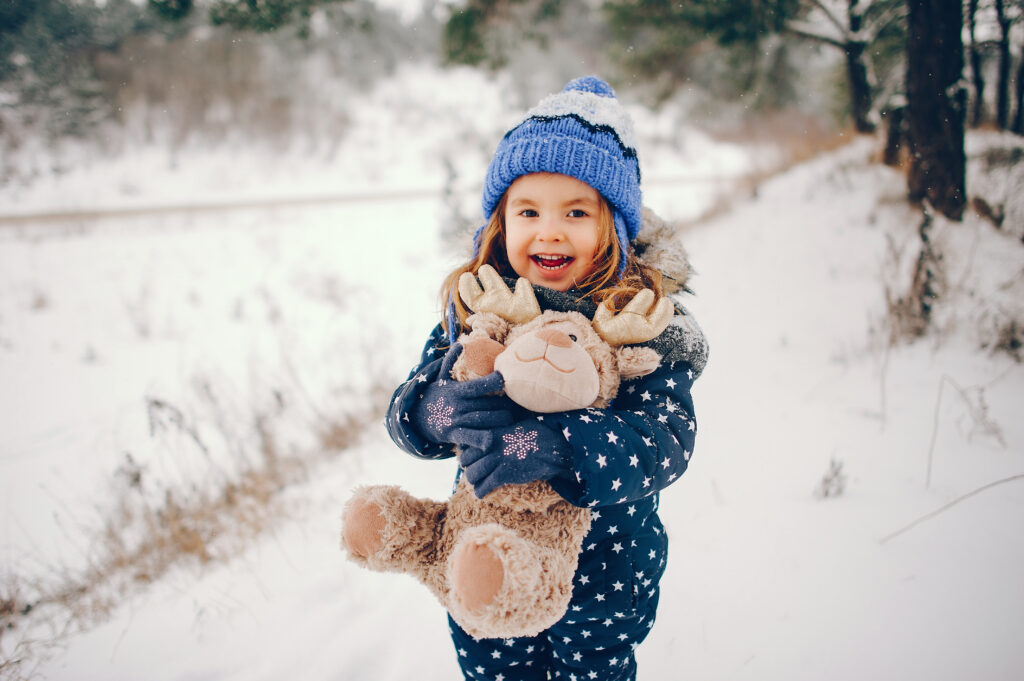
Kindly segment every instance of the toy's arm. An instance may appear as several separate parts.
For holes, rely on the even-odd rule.
[[[448,342],[447,337],[439,324],[431,333],[424,347],[420,361],[410,373],[406,381],[396,389],[391,399],[386,419],[387,430],[392,440],[402,449],[415,457],[427,459],[441,459],[453,457],[455,453],[452,445],[435,443],[423,437],[411,424],[408,415],[410,409],[420,398],[424,389],[437,379]]]
[[[553,480],[552,485],[564,498],[578,506],[600,506],[632,501],[654,494],[675,481],[686,470],[693,450],[696,427],[690,390],[696,373],[687,362],[678,362],[660,368],[650,375],[622,384],[618,397],[611,407],[544,415],[545,424],[559,428],[572,450],[575,481]]]

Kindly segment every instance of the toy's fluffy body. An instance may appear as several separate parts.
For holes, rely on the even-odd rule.
[[[507,638],[536,635],[562,618],[572,597],[572,579],[577,569],[582,542],[591,526],[590,510],[570,505],[546,481],[500,487],[480,500],[463,478],[447,502],[415,498],[396,486],[360,487],[345,509],[342,543],[355,561],[373,570],[405,572],[427,585],[466,632],[481,638]],[[552,412],[608,405],[617,392],[621,379],[645,374],[656,369],[661,356],[651,348],[609,346],[584,315],[573,311],[546,311],[526,323],[514,325],[489,312],[474,314],[469,321],[472,331],[459,338],[465,349],[451,371],[455,380],[470,380],[500,367],[510,398],[531,411]]]
[[[546,482],[502,487],[482,500],[477,498],[464,478],[446,502],[415,498],[396,486],[377,486],[358,489],[345,512],[348,517],[354,505],[369,502],[378,506],[385,521],[381,534],[383,540],[380,549],[366,558],[351,552],[353,560],[374,570],[406,572],[427,586],[467,632],[482,638],[507,637],[537,634],[562,617],[572,594],[571,577],[576,571],[580,545],[590,526],[590,513],[585,509],[577,508],[560,498]],[[504,578],[491,607],[471,612],[452,589],[453,560],[466,546],[483,545],[502,558]],[[505,504],[511,496],[515,504]]]

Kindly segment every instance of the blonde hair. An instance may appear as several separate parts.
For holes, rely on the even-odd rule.
[[[661,273],[640,261],[632,252],[628,253],[624,272],[619,276],[620,263],[623,256],[616,234],[612,212],[606,200],[602,196],[599,202],[598,225],[599,233],[593,268],[584,279],[576,284],[583,298],[590,297],[595,304],[606,303],[612,312],[617,312],[644,288],[651,288],[660,299],[664,294]],[[507,190],[497,204],[487,224],[476,237],[476,255],[453,270],[444,280],[440,292],[443,313],[442,326],[446,332],[450,333],[447,311],[452,304],[459,323],[464,327],[470,312],[458,294],[458,282],[462,274],[467,272],[476,273],[483,264],[490,264],[501,276],[514,278],[518,276],[509,262],[505,245],[505,211],[508,195]]]

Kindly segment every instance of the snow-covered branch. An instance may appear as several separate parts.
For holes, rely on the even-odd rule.
[[[864,29],[869,37],[868,42],[872,41],[885,29],[895,22],[906,18],[906,5],[901,3],[893,6],[889,8],[870,21]]]
[[[826,17],[836,28],[840,33],[840,34],[845,36],[849,30],[848,26],[841,20],[836,12],[824,2],[821,0],[811,0],[811,4],[820,10]]]
[[[793,20],[786,23],[786,30],[800,37],[830,45],[844,50],[846,42],[842,36],[838,37],[821,32],[820,27],[814,24],[801,21]]]

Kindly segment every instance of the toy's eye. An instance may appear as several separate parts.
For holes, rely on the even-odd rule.
[[[577,342],[577,336],[573,334],[569,334],[568,336],[572,342]]]

